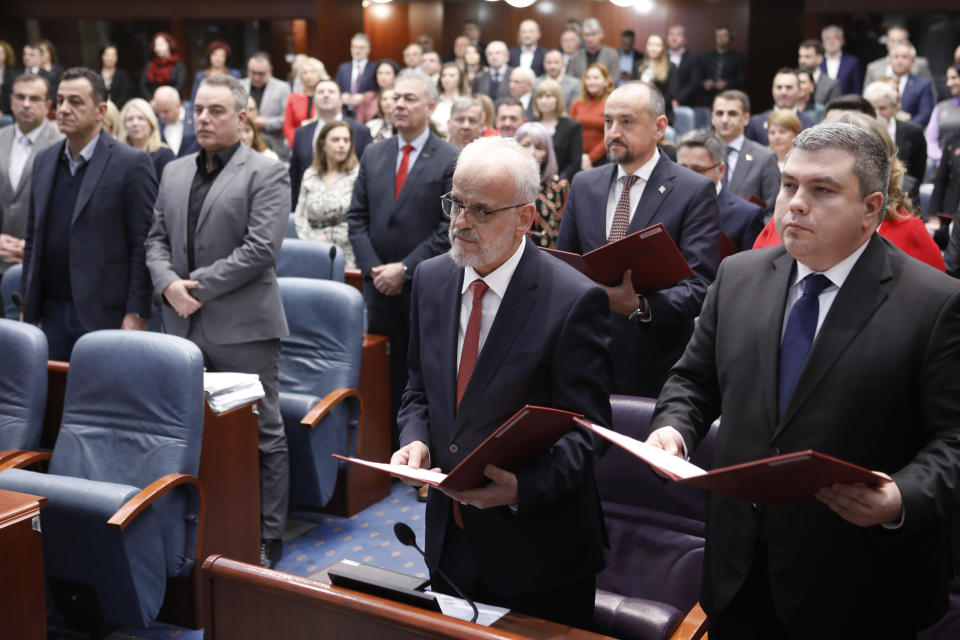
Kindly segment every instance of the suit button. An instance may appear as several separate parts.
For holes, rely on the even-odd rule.
[[[454,454],[458,453],[459,449],[458,445],[455,443],[451,443],[448,449],[450,453]]]
[[[777,456],[781,455],[781,453],[778,447],[774,446],[770,448],[770,452],[771,456]]]

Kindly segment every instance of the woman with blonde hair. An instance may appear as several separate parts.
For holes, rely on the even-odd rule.
[[[111,100],[107,100],[107,108],[102,125],[105,132],[115,139],[119,139],[123,129],[119,110]]]
[[[658,34],[651,34],[647,39],[644,58],[637,71],[640,80],[655,85],[664,97],[665,105],[665,115],[672,126],[674,119],[674,115],[672,103],[678,91],[678,76],[676,66],[669,60],[666,43],[664,37]]]
[[[354,184],[358,175],[359,163],[355,153],[351,127],[344,121],[332,121],[325,124],[318,135],[314,149],[313,165],[304,172],[295,214],[295,221],[298,237],[305,240],[333,242],[345,255],[347,269],[355,268],[356,262],[348,236],[348,228],[345,216],[350,205]]]
[[[296,129],[306,120],[316,117],[313,101],[315,88],[319,82],[330,79],[323,63],[315,58],[309,57],[301,61],[298,74],[302,87],[302,91],[289,93],[284,116],[283,131],[292,149]]]
[[[776,152],[779,170],[782,171],[786,156],[790,149],[794,138],[799,135],[803,128],[798,116],[791,110],[785,109],[778,109],[771,113],[766,122],[770,148]]]
[[[609,70],[602,64],[595,63],[590,65],[584,74],[581,84],[581,96],[574,101],[570,108],[570,117],[580,123],[582,127],[583,152],[581,158],[581,169],[586,170],[604,163],[606,156],[604,141],[604,107],[606,99],[613,89],[613,81]]]
[[[540,82],[535,88],[533,109],[535,117],[551,136],[560,178],[570,181],[580,169],[583,150],[582,129],[580,123],[568,117],[561,85],[554,80],[549,78]]]
[[[247,113],[241,114],[240,125],[240,134],[241,142],[246,146],[274,160],[280,161],[277,155],[273,150],[271,150],[252,123],[251,118]]]
[[[143,151],[149,153],[153,162],[157,178],[159,180],[167,163],[175,159],[175,155],[169,147],[161,140],[157,118],[150,104],[142,98],[133,98],[126,103],[120,113],[121,130],[117,139],[121,142]]]

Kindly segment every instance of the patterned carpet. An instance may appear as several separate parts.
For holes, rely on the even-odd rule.
[[[283,556],[276,569],[302,577],[326,582],[324,569],[344,558],[422,577],[428,574],[422,557],[415,549],[401,545],[393,535],[393,524],[398,521],[406,522],[417,535],[417,542],[422,548],[424,541],[424,504],[416,501],[416,489],[394,481],[390,496],[351,518],[341,518],[324,514],[305,512],[293,512],[289,516]],[[203,640],[203,630],[191,630],[158,623],[146,629],[124,629],[108,636],[108,640]],[[82,634],[77,634],[58,628],[55,621],[49,620],[48,640],[70,640],[88,638]]]

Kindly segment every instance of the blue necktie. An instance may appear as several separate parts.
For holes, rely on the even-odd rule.
[[[807,276],[804,280],[804,292],[791,310],[780,346],[780,359],[778,405],[778,415],[782,416],[787,406],[814,339],[819,313],[818,295],[832,283],[825,275],[815,273]]]

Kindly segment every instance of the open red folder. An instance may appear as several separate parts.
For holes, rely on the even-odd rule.
[[[876,486],[891,482],[889,478],[853,464],[810,450],[792,453],[721,468],[708,472],[679,457],[630,437],[577,418],[578,423],[625,449],[677,482],[757,504],[773,505],[812,499],[819,489],[837,483],[859,483]]]
[[[621,283],[625,270],[632,269],[633,288],[637,293],[648,295],[669,287],[693,275],[692,271],[674,242],[662,224],[658,223],[582,255],[553,249],[542,248],[547,252],[577,269],[596,282],[608,286],[615,286]]]
[[[505,422],[454,468],[449,474],[385,463],[380,463],[333,454],[337,458],[383,471],[399,477],[415,480],[433,486],[458,490],[465,490],[480,487],[489,481],[482,471],[488,463],[508,470],[534,456],[546,451],[564,435],[577,426],[574,420],[582,415],[556,409],[527,405]]]

